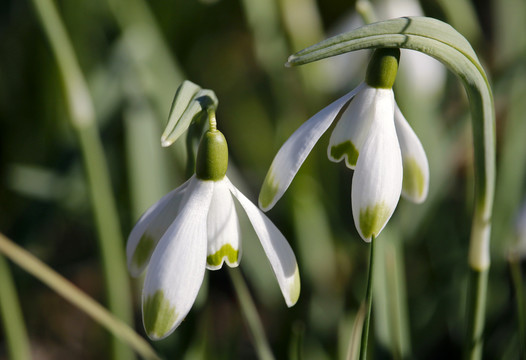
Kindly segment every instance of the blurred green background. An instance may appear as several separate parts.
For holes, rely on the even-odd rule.
[[[142,212],[185,179],[184,138],[168,149],[160,148],[160,139],[175,91],[184,78],[214,91],[219,98],[218,125],[229,143],[230,157],[229,178],[255,202],[264,176],[280,146],[301,123],[363,80],[369,53],[348,54],[297,68],[284,68],[287,56],[327,37],[364,24],[355,11],[355,1],[275,0],[189,0],[185,1],[97,0],[93,1],[55,1],[93,99],[97,126],[107,163],[118,214],[123,253],[127,235]],[[414,65],[400,71],[395,88],[395,98],[427,150],[431,174],[429,199],[420,206],[401,200],[394,215],[379,239],[377,278],[374,297],[372,355],[376,358],[458,358],[462,348],[467,277],[467,254],[473,193],[471,130],[466,96],[458,80],[438,64]],[[32,1],[4,1],[0,6],[0,230],[103,304],[107,301],[97,231],[79,139],[72,126],[58,66]],[[354,318],[364,297],[369,250],[354,228],[350,206],[351,171],[326,159],[327,134],[314,149],[282,200],[268,214],[292,245],[298,259],[303,287],[298,303],[288,310],[256,237],[247,227],[241,270],[253,295],[275,358],[345,359]],[[373,1],[378,19],[420,13],[448,22],[471,42],[492,81],[497,115],[498,167],[484,351],[486,359],[518,359],[520,342],[515,294],[507,258],[516,240],[514,218],[522,199],[526,197],[526,36],[526,3],[522,0],[453,1],[445,0],[401,1]],[[106,330],[12,263],[7,263],[17,289],[34,359],[110,359],[110,335]],[[209,273],[197,301],[186,320],[169,338],[152,344],[163,358],[255,359],[254,347],[225,268]],[[143,279],[133,280],[130,294],[136,330],[143,335],[139,302]],[[3,327],[0,331],[0,360],[9,358]],[[401,65],[411,54],[402,51]]]

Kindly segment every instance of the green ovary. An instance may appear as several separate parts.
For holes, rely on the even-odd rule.
[[[338,161],[342,160],[345,155],[347,157],[347,161],[351,166],[355,166],[359,155],[359,152],[351,141],[347,141],[331,147],[330,153],[333,158]]]
[[[360,211],[360,215],[359,220],[360,228],[363,235],[367,239],[373,236],[377,237],[380,231],[389,218],[390,214],[390,210],[388,206],[384,203],[379,203],[375,205],[368,207],[364,210]]]
[[[175,310],[175,306],[172,306],[168,299],[166,299],[162,290],[157,290],[154,294],[147,297],[143,304],[143,317],[145,329],[149,336],[152,337],[160,338],[170,331],[175,323],[178,316]]]
[[[217,181],[223,179],[226,173],[228,165],[228,148],[226,140],[223,134],[217,130],[208,130],[202,137],[198,149],[196,160],[196,175],[198,179]]]
[[[271,174],[273,169],[271,168],[265,179],[264,183],[259,196],[259,203],[261,207],[265,209],[271,204],[275,197],[278,191],[278,187],[277,183],[274,178]]]
[[[238,261],[239,250],[235,250],[230,244],[224,244],[218,251],[211,255],[207,255],[207,261],[208,265],[216,267],[222,265],[223,258],[227,258],[229,264],[236,264]]]
[[[132,262],[137,268],[141,268],[145,264],[152,252],[156,245],[156,241],[150,235],[144,234],[141,238],[136,248],[132,258]]]
[[[402,185],[404,192],[418,197],[422,196],[424,189],[425,184],[424,175],[420,167],[417,162],[414,158],[408,158],[404,159],[403,166],[403,185]]]

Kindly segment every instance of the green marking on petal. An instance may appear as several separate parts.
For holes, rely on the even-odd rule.
[[[156,242],[152,236],[145,234],[143,234],[133,254],[132,260],[132,264],[134,264],[137,268],[141,268],[146,262],[149,258],[154,248],[155,248]]]
[[[299,271],[296,265],[293,283],[292,287],[290,289],[290,296],[291,306],[295,304],[299,298],[301,287],[299,272]]]
[[[176,321],[178,315],[175,310],[175,306],[172,306],[169,300],[165,298],[163,290],[157,290],[154,294],[147,297],[143,304],[143,317],[145,329],[147,333],[150,337],[160,338],[170,331]]]
[[[207,255],[207,261],[208,265],[216,267],[222,264],[223,258],[227,257],[229,264],[234,264],[238,262],[239,250],[235,250],[230,244],[224,244],[218,251],[211,255]]]
[[[368,207],[364,210],[360,211],[359,219],[360,229],[363,235],[367,239],[374,235],[375,237],[378,236],[380,231],[389,218],[390,212],[390,208],[384,203],[379,203],[375,205]]]
[[[272,173],[272,167],[268,173],[266,177],[259,196],[259,203],[260,207],[264,209],[268,208],[274,199],[278,191],[278,185]]]
[[[345,155],[347,157],[347,161],[351,166],[355,166],[359,155],[359,152],[350,140],[344,142],[337,145],[331,147],[330,152],[331,157],[337,161],[341,161]]]
[[[404,159],[403,166],[403,191],[416,197],[421,197],[424,191],[425,183],[424,175],[422,170],[419,165],[415,159],[411,157],[411,158]]]

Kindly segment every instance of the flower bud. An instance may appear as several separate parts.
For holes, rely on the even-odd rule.
[[[381,48],[376,50],[375,50],[367,69],[366,80],[365,80],[368,85],[375,88],[391,89],[394,83],[396,77],[400,55],[400,50],[397,48]]]
[[[228,164],[228,149],[226,140],[222,133],[215,129],[207,131],[203,136],[199,144],[196,163],[196,175],[199,179],[216,181],[220,180],[225,176]]]

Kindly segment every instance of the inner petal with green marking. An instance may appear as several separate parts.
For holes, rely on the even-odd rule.
[[[360,229],[364,237],[367,239],[374,235],[376,237],[380,232],[383,227],[388,220],[391,214],[391,209],[385,203],[381,202],[376,204],[377,205],[367,207],[360,211],[359,219]]]
[[[162,338],[172,329],[177,319],[178,315],[175,308],[165,296],[163,290],[158,290],[152,295],[147,296],[143,303],[143,318],[145,329],[150,337],[155,338]]]
[[[403,166],[403,191],[409,195],[418,198],[422,196],[424,192],[425,184],[424,173],[415,159],[411,157],[404,159]]]
[[[350,166],[355,166],[359,155],[359,152],[352,142],[349,140],[346,141],[331,147],[330,152],[331,157],[336,161],[341,161],[346,156],[347,162]]]
[[[239,250],[234,249],[231,244],[224,244],[220,249],[213,254],[207,256],[207,264],[213,267],[220,267],[225,259],[229,265],[234,267],[238,265]]]

